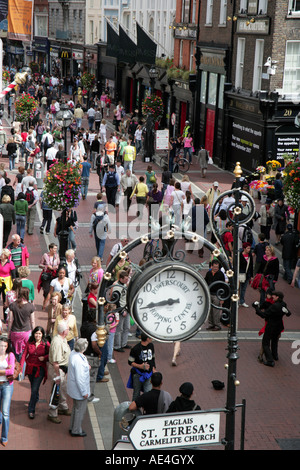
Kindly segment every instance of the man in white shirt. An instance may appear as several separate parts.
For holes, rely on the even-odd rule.
[[[181,211],[182,203],[186,200],[184,192],[180,189],[181,187],[179,182],[175,182],[175,190],[171,193],[170,204],[174,212],[175,220],[175,225],[179,227],[180,227],[181,221]]]
[[[44,155],[46,155],[47,150],[53,142],[54,140],[52,135],[50,132],[50,128],[48,127],[46,127],[46,131],[43,135],[41,140],[42,146],[44,150]]]
[[[93,128],[94,123],[95,119],[96,110],[92,107],[87,111],[88,122],[89,124],[89,130],[91,131]]]
[[[119,175],[119,179],[121,182],[121,178],[124,174],[124,168],[121,164],[121,161],[117,161],[116,166],[115,168],[117,173]],[[121,191],[117,192],[115,203],[117,207],[118,205],[119,207],[121,197],[122,187],[121,185],[120,190]]]
[[[132,174],[130,169],[127,169],[125,173],[121,178],[120,182],[124,195],[124,210],[128,211],[132,201],[131,200],[130,196],[131,196],[133,190],[138,183],[138,178],[133,174]],[[125,206],[125,202],[126,200],[127,204]]]
[[[35,178],[33,176],[33,169],[29,168],[27,170],[27,174],[22,180],[22,191],[25,195],[27,190],[29,186],[29,183],[32,179],[34,182],[34,189],[37,189],[37,182]]]
[[[52,165],[55,159],[56,155],[58,151],[52,144],[51,147],[48,148],[46,152],[47,169],[49,169],[50,165]]]

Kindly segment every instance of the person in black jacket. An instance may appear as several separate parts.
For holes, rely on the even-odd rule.
[[[166,413],[181,412],[199,410],[201,410],[200,406],[196,404],[194,400],[191,399],[192,393],[193,395],[194,389],[193,384],[189,382],[185,382],[180,386],[179,391],[182,394],[176,398],[170,405]]]
[[[213,305],[218,306],[223,305],[223,300],[220,300],[217,294],[218,290],[221,288],[223,283],[225,283],[225,277],[223,273],[220,268],[220,264],[218,260],[212,260],[211,269],[206,273],[205,280],[208,285],[209,286],[214,283],[214,287],[210,288],[211,302],[211,306],[208,319],[209,326],[205,329],[215,331],[221,330],[220,315],[221,310],[213,307]]]
[[[286,303],[283,301],[284,297],[283,293],[278,291],[273,291],[272,296],[274,303],[270,305],[267,309],[263,311],[257,302],[252,303],[257,315],[266,320],[266,324],[264,334],[262,341],[263,352],[266,359],[263,364],[267,366],[274,367],[275,363],[274,361],[278,360],[278,344],[281,333],[284,330],[283,317],[285,315],[290,317],[291,313],[288,309]]]
[[[281,237],[280,241],[282,245],[282,256],[284,271],[283,279],[287,280],[289,284],[291,284],[293,277],[292,269],[294,265],[295,267],[297,256],[297,246],[299,243],[299,233],[295,230],[293,230],[293,226],[290,224],[287,225],[287,231]]]

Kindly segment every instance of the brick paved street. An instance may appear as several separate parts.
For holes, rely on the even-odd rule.
[[[292,364],[293,340],[298,338],[298,349],[300,345],[299,327],[300,321],[299,298],[299,290],[291,287],[280,277],[277,288],[284,292],[285,298],[292,313],[291,317],[285,319],[285,330],[279,344],[279,360],[273,369],[258,363],[257,357],[262,339],[257,334],[263,323],[252,308],[240,308],[238,318],[239,358],[237,362],[237,375],[240,385],[237,389],[237,404],[246,399],[246,423],[245,450],[280,450],[285,442],[279,440],[291,440],[295,445],[300,442],[300,365]],[[21,382],[15,382],[11,408],[11,418],[8,450],[110,450],[112,433],[114,407],[119,403],[131,399],[131,392],[126,387],[130,369],[127,363],[128,353],[115,353],[116,363],[108,366],[110,381],[106,384],[96,384],[96,396],[100,397],[100,402],[90,406],[83,427],[87,434],[86,438],[73,439],[68,432],[69,417],[62,417],[62,424],[56,425],[46,420],[50,386],[49,380],[41,389],[35,420],[28,420],[26,408],[30,393],[28,378]],[[213,334],[206,332],[206,323],[199,334],[190,340],[183,343],[177,367],[171,367],[173,345],[155,342],[157,369],[162,372],[164,379],[164,387],[175,399],[179,386],[185,381],[191,381],[195,386],[194,400],[204,409],[224,407],[226,403],[227,379],[227,372],[223,365],[227,362],[227,328]],[[81,289],[85,288],[87,272],[91,259],[95,254],[94,239],[88,236],[88,225],[96,195],[99,190],[97,174],[91,173],[88,198],[77,208],[79,226],[76,236],[78,260],[85,269]],[[40,221],[37,216],[34,235],[25,237],[25,241],[30,253],[31,278],[36,286],[39,274],[37,267],[41,256],[47,250],[47,243],[54,240],[52,227],[49,237],[41,235],[39,231]],[[189,175],[195,189],[206,191],[215,180],[219,181],[220,190],[230,189],[234,176],[210,164],[206,179],[201,179],[197,164],[194,160]],[[46,325],[46,314],[41,310],[42,296],[36,292],[36,324]],[[241,414],[239,409],[236,414],[236,448],[239,448],[239,438]],[[210,381],[215,379],[225,382],[225,390],[215,392]],[[249,287],[246,294],[246,302],[250,305],[257,297],[257,293]],[[135,167],[136,174],[140,176],[145,170],[145,164],[138,157]],[[116,239],[109,238],[106,242],[104,263]],[[79,327],[81,319],[81,303],[78,297],[75,311]],[[200,263],[197,254],[188,254],[186,260],[191,263]],[[131,258],[136,263],[142,256],[142,252],[138,250]],[[120,210],[119,221],[122,227],[125,223],[125,214]],[[135,344],[135,335],[130,338],[130,345]],[[221,420],[221,427],[224,431],[224,415]],[[160,174],[159,168],[153,164],[155,170]],[[3,159],[8,167],[8,159]],[[281,250],[276,250],[279,257]],[[257,200],[257,211],[260,206]],[[205,252],[206,260],[209,252]],[[224,447],[218,446],[218,451]]]

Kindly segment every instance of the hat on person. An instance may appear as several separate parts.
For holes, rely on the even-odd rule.
[[[189,124],[189,121],[185,121],[185,124]]]
[[[242,195],[241,200],[242,201],[246,201],[247,203],[248,200],[246,196]]]
[[[213,186],[219,186],[219,184],[216,180],[213,184]]]
[[[194,390],[193,384],[189,382],[186,382],[182,384],[179,389],[179,392],[186,396],[190,397],[192,394]]]
[[[288,230],[292,230],[293,228],[292,224],[287,224],[287,228]]]

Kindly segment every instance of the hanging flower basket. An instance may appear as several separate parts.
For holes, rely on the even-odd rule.
[[[149,114],[153,115],[154,122],[158,121],[162,118],[164,109],[163,103],[162,99],[158,96],[154,95],[152,95],[145,98],[142,105],[142,111],[145,116]]]
[[[69,163],[65,164],[61,162],[58,162],[51,165],[45,176],[44,180],[43,197],[45,201],[52,209],[60,211],[67,209],[71,209],[78,206],[81,198],[81,167],[80,163],[74,165]]]
[[[95,85],[95,75],[87,72],[86,72],[82,75],[81,80],[81,82],[83,86],[86,90],[92,90]]]
[[[24,92],[15,102],[16,120],[21,122],[24,123],[30,120],[32,120],[38,108],[38,101],[32,96],[31,95]]]
[[[284,183],[283,190],[285,196],[289,204],[294,210],[299,211],[300,209],[300,162],[291,162],[286,165],[285,170],[283,182]]]

